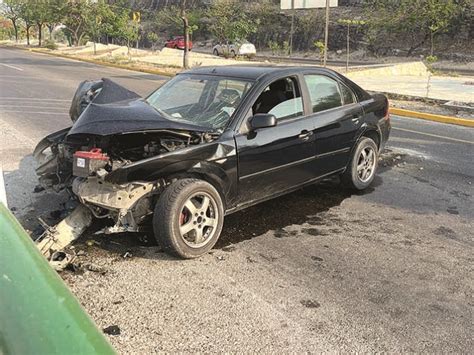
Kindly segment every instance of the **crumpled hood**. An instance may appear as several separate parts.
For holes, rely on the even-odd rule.
[[[138,94],[128,90],[108,79],[103,79],[104,84],[102,90],[92,102],[82,113],[69,131],[68,136],[80,134],[90,134],[103,136],[144,131],[171,129],[204,132],[209,130],[206,128],[167,119],[161,115],[152,107],[142,100]]]

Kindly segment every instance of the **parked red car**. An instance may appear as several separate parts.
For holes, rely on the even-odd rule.
[[[165,42],[165,47],[179,49],[185,50],[185,45],[184,36],[176,36],[170,39]],[[193,46],[193,45],[192,41],[189,41],[188,45],[188,49],[191,50]]]

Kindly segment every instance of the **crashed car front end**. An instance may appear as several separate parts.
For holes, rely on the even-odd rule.
[[[219,134],[186,124],[178,124],[164,119],[151,107],[127,90],[104,78],[102,83],[93,85],[87,82],[86,86],[95,88],[98,93],[78,89],[76,95],[86,95],[86,99],[74,97],[73,104],[81,107],[71,109],[75,116],[70,115],[74,122],[72,127],[61,130],[46,137],[37,145],[34,154],[38,164],[36,171],[41,184],[56,191],[67,190],[75,200],[79,201],[79,206],[71,215],[54,227],[47,227],[45,233],[37,240],[38,246],[42,252],[58,270],[71,261],[71,258],[63,252],[64,248],[81,235],[94,219],[107,219],[112,223],[98,232],[107,234],[140,231],[144,221],[152,214],[155,201],[172,178],[166,174],[160,174],[161,168],[182,163],[184,157],[175,153],[181,151],[193,157],[193,147],[200,146],[199,158],[216,153],[216,147],[210,147],[208,143],[213,142]],[[192,157],[187,165],[194,163]],[[133,114],[137,119],[129,119]],[[181,171],[178,166],[174,171]]]

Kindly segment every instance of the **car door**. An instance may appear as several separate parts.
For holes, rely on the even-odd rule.
[[[313,131],[314,127],[313,120],[304,114],[303,103],[299,81],[296,76],[278,80],[288,80],[288,85],[294,85],[293,97],[287,91],[288,98],[265,112],[255,112],[255,104],[248,115],[249,119],[254,113],[270,113],[276,115],[278,125],[237,134],[235,138],[238,158],[239,192],[239,205],[244,205],[276,195],[314,178],[314,170],[313,165],[315,157],[314,135]],[[265,89],[256,102],[263,96],[273,83]]]
[[[311,118],[315,126],[315,140],[316,158],[315,167],[317,176],[323,176],[345,168],[349,161],[352,148],[362,123],[363,111],[362,106],[358,103],[354,94],[345,84],[334,78],[321,74],[311,74],[304,74],[304,81],[308,94],[312,111]]]

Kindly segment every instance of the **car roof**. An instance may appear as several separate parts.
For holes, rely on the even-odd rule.
[[[270,77],[278,75],[289,75],[305,71],[311,70],[323,73],[333,73],[333,71],[325,68],[313,66],[293,66],[259,65],[229,65],[227,66],[219,66],[199,67],[183,72],[184,74],[212,75],[217,76],[230,77],[256,81],[264,78],[265,77]]]

